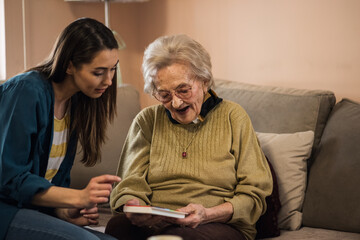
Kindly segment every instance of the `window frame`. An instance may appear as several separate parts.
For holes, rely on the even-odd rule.
[[[5,5],[4,0],[0,0],[0,82],[6,80],[6,52],[5,33]]]

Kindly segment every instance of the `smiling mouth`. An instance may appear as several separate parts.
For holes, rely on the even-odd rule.
[[[189,107],[188,105],[187,107],[180,109],[176,109],[176,111],[180,113],[184,113]]]

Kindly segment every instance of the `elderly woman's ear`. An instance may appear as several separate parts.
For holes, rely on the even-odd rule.
[[[210,80],[206,79],[204,79],[203,82],[204,89],[204,93],[206,94],[210,87],[209,88]]]

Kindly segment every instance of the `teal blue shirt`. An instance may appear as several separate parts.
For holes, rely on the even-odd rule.
[[[75,155],[77,138],[76,140],[74,133],[70,138],[66,156],[58,172],[51,183],[44,178],[47,167],[53,136],[54,106],[54,94],[51,82],[44,78],[39,72],[33,71],[15,76],[0,86],[0,217],[0,239],[4,238],[9,225],[13,218],[19,208],[27,208],[43,210],[47,213],[50,209],[41,208],[31,205],[32,198],[35,194],[45,190],[54,185],[59,186],[68,187],[70,183],[70,173]]]

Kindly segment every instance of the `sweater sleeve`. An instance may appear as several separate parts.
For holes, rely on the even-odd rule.
[[[19,207],[30,203],[34,194],[49,188],[52,185],[45,179],[39,176],[40,162],[40,155],[47,151],[38,139],[44,137],[49,119],[49,110],[50,102],[49,98],[45,97],[45,90],[36,86],[37,83],[23,81],[9,84],[3,85],[0,94],[0,127],[1,131],[0,142],[0,168],[1,184],[0,193],[3,197],[16,202]]]
[[[137,115],[130,128],[120,157],[117,175],[123,179],[113,190],[110,197],[110,204],[113,211],[118,212],[120,207],[124,205],[128,200],[136,198],[140,200],[140,205],[146,205],[150,204],[149,196],[152,192],[147,181],[147,176],[149,168],[149,161],[151,140],[153,116],[149,113],[146,117],[146,110]]]
[[[266,206],[265,197],[271,194],[272,188],[272,178],[270,170],[265,157],[261,149],[255,132],[252,126],[250,119],[244,111],[244,115],[232,118],[233,136],[233,148],[232,150],[237,161],[236,172],[238,183],[235,188],[234,197],[225,200],[232,203],[234,211],[230,223],[237,223],[241,225],[254,225],[258,219],[266,210]]]

